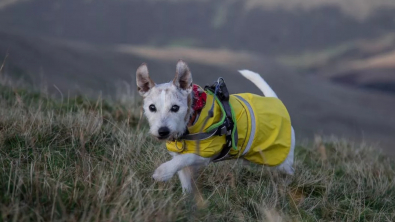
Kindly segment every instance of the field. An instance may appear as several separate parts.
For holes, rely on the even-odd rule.
[[[129,94],[113,100],[100,99],[93,100],[82,97],[66,98],[68,97],[53,98],[47,94],[1,85],[0,94],[0,221],[258,221],[395,221],[395,166],[393,160],[381,154],[377,148],[348,143],[344,140],[330,139],[323,143],[319,141],[298,145],[296,152],[296,175],[292,178],[287,178],[268,168],[255,165],[244,165],[234,160],[211,165],[199,173],[196,183],[201,195],[194,196],[183,195],[177,177],[166,183],[154,182],[151,176],[156,166],[170,158],[163,145],[147,136],[147,124],[143,121],[139,123],[139,101]]]

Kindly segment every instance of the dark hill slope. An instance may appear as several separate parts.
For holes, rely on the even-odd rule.
[[[224,47],[238,50],[243,49],[268,54],[298,53],[302,51],[317,50],[332,46],[336,46],[344,42],[359,38],[373,38],[395,29],[395,7],[378,8],[363,19],[358,19],[346,13],[336,6],[324,5],[306,10],[295,7],[290,11],[286,4],[272,8],[262,7],[246,8],[245,1],[230,1],[226,0],[210,1],[158,1],[136,0],[96,0],[92,1],[70,0],[35,0],[16,3],[0,10],[0,26],[4,28],[23,30],[28,33],[35,33],[47,36],[98,43],[115,43],[163,45],[170,45],[177,44],[219,48]]]

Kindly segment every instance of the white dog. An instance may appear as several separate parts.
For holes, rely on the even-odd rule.
[[[147,65],[143,64],[137,69],[136,76],[138,91],[144,98],[143,109],[150,126],[150,133],[160,140],[167,141],[166,146],[173,158],[159,166],[153,174],[153,178],[158,181],[167,181],[177,172],[184,192],[190,192],[192,188],[192,180],[191,167],[205,166],[213,161],[219,160],[241,158],[259,164],[273,166],[292,176],[294,172],[293,165],[295,142],[295,136],[287,110],[275,93],[259,74],[246,70],[239,71],[243,76],[253,82],[263,93],[265,97],[247,93],[243,94],[231,95],[226,100],[226,89],[219,88],[220,80],[213,88],[204,90],[196,85],[192,85],[192,75],[186,63],[181,60],[177,63],[175,78],[170,83],[155,84],[149,76]]]

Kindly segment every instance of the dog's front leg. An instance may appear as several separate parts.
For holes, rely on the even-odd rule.
[[[192,186],[193,179],[194,175],[194,167],[192,166],[188,166],[178,171],[179,180],[180,180],[182,188],[182,190],[184,194],[192,192],[193,187]]]
[[[207,165],[211,160],[210,158],[206,158],[199,156],[195,154],[180,154],[182,155],[177,155],[173,157],[173,159],[162,164],[156,169],[153,175],[153,178],[158,181],[166,181],[172,178],[175,173],[188,166],[205,165]]]

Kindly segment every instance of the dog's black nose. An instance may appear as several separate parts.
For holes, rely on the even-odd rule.
[[[169,135],[170,133],[170,131],[168,127],[160,127],[158,131],[159,136],[164,137]]]

